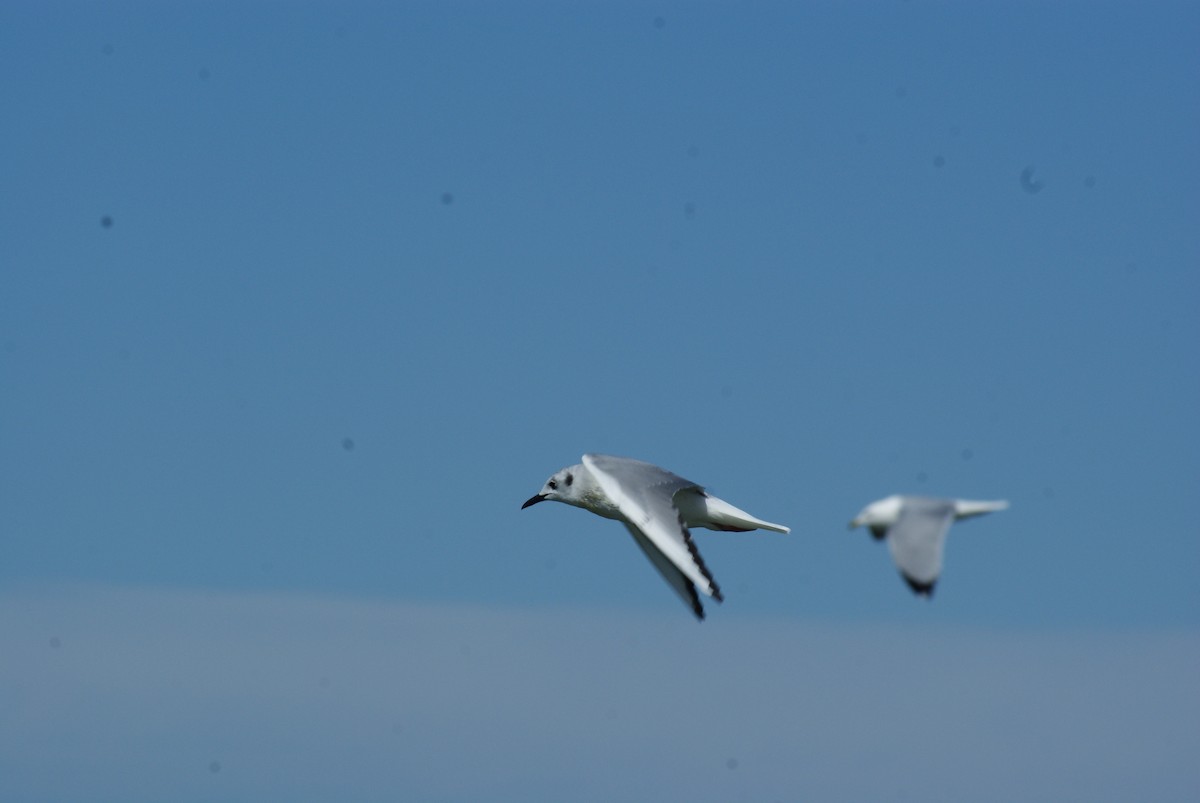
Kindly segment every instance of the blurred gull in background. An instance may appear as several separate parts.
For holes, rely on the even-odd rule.
[[[850,529],[866,525],[877,540],[886,539],[893,558],[903,577],[916,594],[931,597],[942,567],[942,555],[945,538],[951,524],[958,520],[1008,508],[1008,501],[974,501],[895,495],[870,503],[850,523]]]

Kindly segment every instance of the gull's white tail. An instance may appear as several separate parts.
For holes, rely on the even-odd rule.
[[[747,531],[757,529],[769,530],[782,533],[789,533],[790,529],[786,526],[769,522],[758,518],[714,496],[697,494],[687,501],[677,498],[676,502],[688,526],[724,531]],[[693,499],[696,504],[688,505]],[[685,507],[695,509],[684,511]]]
[[[957,500],[955,503],[955,518],[961,519],[1006,509],[1010,506],[1007,500],[987,501]]]

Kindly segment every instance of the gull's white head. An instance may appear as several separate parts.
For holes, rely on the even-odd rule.
[[[865,525],[874,528],[887,528],[896,522],[900,514],[903,501],[901,495],[893,495],[867,505],[849,524],[850,529]]]
[[[549,500],[562,502],[577,506],[584,507],[585,482],[580,482],[580,478],[586,476],[586,468],[581,464],[562,468],[548,479],[539,493],[527,500],[520,508],[523,509],[540,502]]]

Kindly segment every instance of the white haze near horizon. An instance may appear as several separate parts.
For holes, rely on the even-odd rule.
[[[366,600],[331,596],[81,585],[29,585],[0,592],[0,640],[9,650],[0,664],[0,799],[28,801],[135,801],[644,800],[1188,800],[1200,789],[1200,697],[1197,693],[1200,636],[1191,630],[1003,630],[721,616],[699,624],[670,607],[659,617],[618,610],[544,610]]]

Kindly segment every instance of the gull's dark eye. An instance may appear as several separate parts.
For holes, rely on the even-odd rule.
[[[549,489],[553,490],[557,488],[557,482],[552,479],[547,482]]]
[[[573,482],[573,475],[569,473],[568,473],[565,478],[567,486],[571,486]]]

